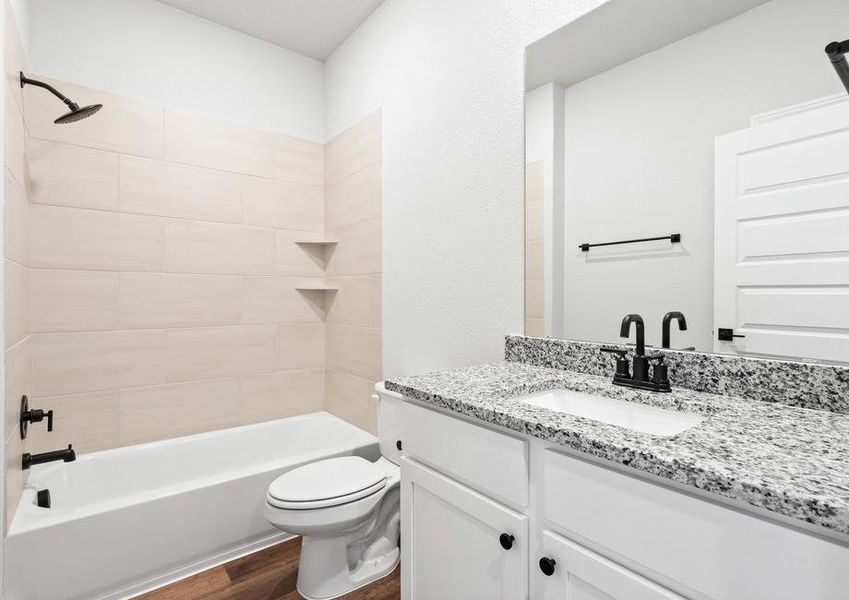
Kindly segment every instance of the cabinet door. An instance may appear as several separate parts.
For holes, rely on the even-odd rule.
[[[402,481],[402,599],[407,600],[522,600],[527,598],[527,573],[528,557],[527,518],[444,476],[405,457],[401,459]],[[502,539],[502,534],[513,537]]]
[[[683,600],[682,597],[563,537],[548,531],[543,531],[544,558],[555,561],[546,565],[549,569],[553,568],[552,575],[545,575],[540,565],[536,565],[536,575],[542,584],[538,588],[543,590],[543,600]]]

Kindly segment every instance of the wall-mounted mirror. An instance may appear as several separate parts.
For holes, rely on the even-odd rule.
[[[849,3],[844,0],[613,0],[528,47],[526,56],[526,335],[621,343],[619,324],[625,314],[638,313],[645,319],[647,344],[712,352],[727,352],[849,362],[849,96],[823,49],[829,42],[849,39]],[[669,336],[664,340],[662,321],[668,312]]]

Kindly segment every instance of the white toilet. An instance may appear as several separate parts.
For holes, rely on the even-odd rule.
[[[381,457],[375,462],[354,456],[331,458],[308,464],[292,470],[275,479],[269,487],[266,498],[265,515],[269,522],[279,529],[303,536],[297,585],[298,592],[307,600],[323,600],[340,596],[390,574],[400,561],[400,469],[398,463],[399,453],[401,396],[387,391],[381,382],[375,386],[378,418],[378,434]]]

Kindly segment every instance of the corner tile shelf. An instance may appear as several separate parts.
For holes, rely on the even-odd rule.
[[[296,285],[295,289],[299,291],[336,291],[340,288],[338,286],[333,284],[320,282],[310,282],[306,283],[303,283]]]
[[[338,240],[332,239],[300,239],[293,242],[298,245],[309,245],[330,246],[338,244]]]

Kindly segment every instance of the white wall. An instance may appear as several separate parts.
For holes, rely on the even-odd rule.
[[[390,376],[502,359],[504,334],[523,330],[523,52],[526,45],[601,2],[597,0],[463,0],[388,0],[326,61],[327,129],[332,136],[377,107],[383,106],[384,374]]]
[[[648,343],[660,344],[661,316],[669,310],[682,310],[688,318],[689,332],[672,334],[673,347],[693,346],[712,351],[713,303],[713,137],[748,126],[751,115],[842,91],[841,85],[822,51],[827,42],[848,36],[849,4],[844,0],[777,0],[573,86],[565,89],[566,173],[565,298],[566,338],[618,341],[618,324],[625,313],[638,312],[646,319]],[[681,231],[684,241],[678,248],[665,243],[592,250],[587,256],[576,248],[581,243],[663,235]]]
[[[34,74],[65,80],[175,107],[187,109],[316,142],[324,142],[323,64],[318,61],[251,37],[152,0],[29,0],[29,50],[30,66]]]

